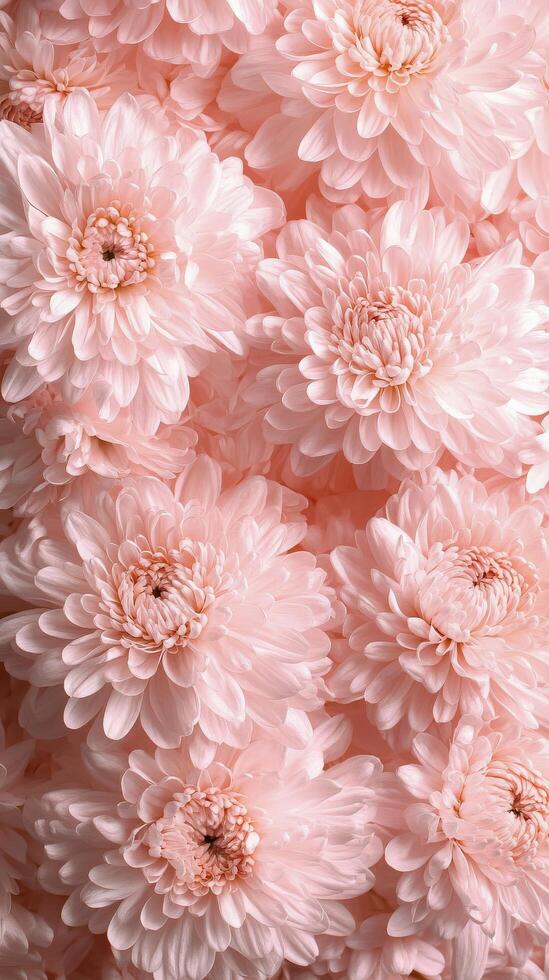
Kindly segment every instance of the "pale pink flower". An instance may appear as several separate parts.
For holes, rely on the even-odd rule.
[[[89,396],[74,405],[66,405],[52,386],[46,385],[21,402],[0,405],[0,507],[14,507],[17,516],[33,514],[81,489],[83,479],[94,482],[97,490],[106,487],[106,481],[120,479],[129,475],[150,474],[167,479],[177,476],[194,455],[190,450],[197,439],[193,431],[184,426],[161,426],[154,436],[146,436],[135,430],[129,409],[123,409],[113,421],[107,422],[99,417],[93,401]]]
[[[91,38],[98,51],[112,50],[125,45],[142,45],[144,52],[151,58],[177,64],[192,63],[195,74],[206,77],[216,69],[225,50],[240,52],[246,49],[250,35],[262,34],[276,10],[279,0],[113,0],[100,8],[95,0],[64,0],[53,4],[51,12],[44,15],[45,30],[51,38],[59,43],[73,42]]]
[[[538,77],[542,70],[532,24],[512,0],[397,0],[291,0],[283,26],[259,65],[254,51],[242,57],[233,72],[234,83],[246,89],[258,69],[261,81],[282,97],[280,111],[264,122],[245,152],[252,167],[270,167],[270,155],[279,163],[282,152],[289,170],[296,157],[319,168],[322,189],[330,196],[366,194],[370,198],[388,197],[396,190],[425,206],[431,188],[445,204],[475,211],[481,197],[483,176],[506,165],[511,154],[518,155],[531,137],[531,125],[525,111],[542,105],[543,95]]]
[[[307,736],[310,726],[303,712],[321,706],[321,678],[328,668],[329,639],[324,629],[331,616],[331,593],[313,555],[293,550],[306,531],[299,511],[306,502],[288,490],[257,476],[221,493],[221,467],[203,455],[180,475],[174,490],[158,480],[144,477],[126,481],[124,488],[89,499],[86,512],[68,509],[62,531],[48,512],[5,543],[0,559],[2,583],[38,608],[5,619],[0,628],[3,640],[13,642],[13,652],[4,654],[8,670],[39,688],[64,682],[69,698],[64,717],[69,728],[79,728],[99,714],[106,734],[113,739],[123,738],[139,718],[148,736],[158,745],[172,746],[195,730],[193,749],[196,759],[210,758],[216,741],[241,746],[249,741],[253,722],[274,730],[293,744]]]
[[[15,21],[6,13],[0,12],[0,118],[6,118],[27,128],[42,120],[45,103],[49,100],[62,101],[75,89],[86,89],[101,108],[108,108],[125,89],[131,87],[133,77],[118,52],[99,57],[91,44],[57,48],[42,35],[36,4],[23,0],[18,5]]]
[[[332,561],[341,583],[340,595],[348,610],[344,629],[350,646],[339,651],[329,686],[336,698],[346,700],[366,699],[375,726],[407,743],[412,734],[427,729],[433,721],[440,725],[467,711],[490,718],[507,713],[532,726],[548,723],[546,689],[548,682],[546,640],[549,623],[549,541],[543,506],[527,496],[521,483],[492,489],[473,477],[435,471],[423,477],[410,478],[356,537],[356,547],[342,546],[333,550]]]
[[[244,397],[265,411],[265,432],[271,442],[292,445],[291,463],[297,475],[306,475],[327,465],[341,452],[358,472],[371,460],[395,475],[424,467],[438,459],[445,448],[467,465],[497,468],[512,475],[520,473],[517,450],[538,428],[528,417],[548,410],[549,338],[545,329],[546,307],[535,294],[536,271],[521,264],[521,244],[515,241],[482,260],[462,263],[470,232],[464,220],[439,209],[417,212],[408,203],[394,204],[383,217],[378,211],[367,215],[354,205],[334,210],[329,228],[310,221],[290,222],[278,236],[276,259],[265,259],[258,267],[258,284],[273,309],[250,319],[248,330],[262,351],[263,365]]]
[[[9,402],[24,399],[44,382],[55,383],[65,400],[76,402],[89,392],[96,401],[101,418],[111,420],[130,403],[133,419],[140,430],[153,433],[161,421],[176,422],[188,399],[188,377],[197,374],[219,344],[242,354],[242,323],[251,288],[251,274],[261,253],[260,235],[283,220],[282,204],[272,192],[257,188],[242,173],[242,164],[233,158],[220,163],[205,141],[183,127],[170,136],[162,117],[125,95],[101,118],[90,94],[74,91],[57,112],[49,112],[43,133],[26,133],[21,127],[2,121],[2,149],[6,194],[1,216],[3,229],[0,263],[2,306],[1,347],[16,351],[3,379],[3,395]]]
[[[91,780],[78,781],[70,772],[66,787],[51,792],[27,807],[27,823],[46,848],[40,876],[45,888],[70,895],[63,911],[64,922],[76,926],[88,923],[94,933],[106,932],[115,951],[128,951],[135,966],[154,973],[155,980],[237,980],[246,975],[262,980],[273,975],[285,957],[297,964],[312,962],[318,954],[316,934],[346,935],[353,927],[353,919],[341,901],[366,891],[374,881],[370,868],[380,856],[381,846],[370,825],[375,811],[375,781],[381,770],[377,759],[358,756],[323,771],[322,752],[315,748],[288,750],[276,741],[255,740],[241,752],[221,746],[207,769],[195,767],[184,749],[156,751],[154,758],[142,751],[132,751],[126,773],[115,755],[98,771],[104,756],[91,765]],[[68,858],[75,870],[69,881],[62,868]]]
[[[397,891],[401,904],[389,920],[388,933],[397,937],[420,933],[430,927],[442,938],[454,938],[453,951],[457,968],[453,975],[458,980],[478,980],[483,976],[491,940],[496,948],[504,950],[514,926],[525,923],[533,934],[546,939],[549,929],[549,757],[547,740],[500,720],[497,726],[483,728],[479,718],[463,716],[449,745],[430,734],[417,735],[413,745],[418,764],[401,766],[397,773],[403,788],[399,806],[407,832],[393,838],[386,847],[386,862],[401,873]]]

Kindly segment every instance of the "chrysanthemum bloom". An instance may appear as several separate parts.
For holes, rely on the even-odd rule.
[[[114,950],[130,951],[134,965],[154,973],[156,980],[238,980],[245,975],[262,980],[274,974],[285,957],[300,965],[313,961],[318,952],[316,934],[345,934],[353,928],[353,920],[341,901],[366,891],[373,883],[372,865],[380,857],[381,843],[372,832],[371,821],[375,811],[375,781],[381,767],[376,759],[358,756],[323,771],[322,753],[315,748],[287,751],[277,740],[255,741],[241,752],[222,747],[207,769],[194,767],[184,749],[157,750],[154,758],[141,751],[131,752],[128,771],[117,773],[114,756],[101,780],[85,787],[73,781],[28,805],[28,823],[45,846],[46,858],[39,875],[45,889],[70,895],[63,911],[64,921],[75,926],[87,923],[93,933],[106,932]],[[67,860],[75,873],[66,877]]]
[[[341,597],[349,610],[344,628],[350,647],[342,651],[328,685],[337,699],[349,700],[366,699],[372,719],[381,731],[395,731],[405,743],[413,733],[425,730],[434,720],[438,725],[452,720],[458,713],[473,712],[491,717],[507,713],[532,726],[547,723],[546,686],[548,682],[546,640],[549,623],[549,553],[543,506],[528,497],[522,485],[491,489],[473,477],[435,471],[421,478],[407,480],[379,516],[374,517],[356,536],[356,547],[340,546],[332,552],[332,561],[341,583]]]
[[[64,0],[60,4],[55,3],[51,12],[43,15],[45,30],[52,39],[59,43],[75,42],[90,38],[98,51],[109,51],[121,46],[141,44],[145,53],[151,58],[177,64],[191,63],[197,76],[206,76],[216,70],[225,49],[239,53],[246,49],[249,36],[261,34],[274,14],[279,0],[175,0],[113,0],[100,8],[94,0]]]
[[[512,153],[519,154],[533,132],[524,112],[542,104],[543,96],[538,77],[543,63],[536,53],[535,31],[512,0],[487,0],[481,5],[471,0],[292,0],[279,39],[262,66],[262,80],[283,98],[281,113],[264,122],[246,152],[251,167],[269,167],[269,154],[279,155],[279,133],[283,133],[289,169],[294,155],[320,167],[321,185],[326,193],[363,193],[373,198],[388,197],[395,189],[426,205],[430,186],[447,205],[473,209],[480,199],[483,175],[504,166]],[[258,61],[244,55],[232,75],[246,87]]]
[[[36,513],[46,506],[69,496],[73,490],[82,486],[82,477],[96,482],[98,488],[105,485],[105,481],[119,479],[128,475],[151,474],[167,479],[177,476],[194,455],[189,450],[196,440],[194,432],[184,426],[161,426],[155,435],[147,437],[134,430],[129,409],[122,410],[114,421],[107,422],[99,418],[93,401],[89,396],[75,405],[67,405],[51,386],[46,385],[20,403],[0,405],[0,507],[15,507],[18,516]]]
[[[66,401],[78,401],[88,392],[95,398],[101,418],[110,420],[131,403],[132,418],[141,430],[153,434],[161,421],[176,422],[188,399],[188,377],[197,373],[218,344],[242,353],[241,328],[252,272],[261,253],[260,235],[282,221],[282,203],[272,192],[256,188],[242,173],[242,164],[234,159],[219,162],[204,140],[182,127],[172,137],[161,117],[125,95],[101,118],[90,94],[77,91],[68,96],[61,110],[48,112],[43,136],[2,121],[0,160],[7,194],[1,217],[0,275],[3,313],[0,329],[0,347],[15,352],[3,380],[3,397],[9,401],[21,401],[45,382],[55,383]]]
[[[28,128],[34,123],[42,121],[45,102],[50,99],[62,101],[75,89],[87,89],[101,108],[108,108],[125,89],[131,87],[131,73],[124,69],[120,55],[115,53],[100,57],[90,44],[57,49],[42,35],[37,8],[31,3],[21,2],[18,6],[15,21],[4,12],[0,12],[0,116]]]
[[[290,222],[278,236],[276,259],[265,259],[258,267],[258,285],[274,309],[249,320],[249,333],[263,349],[264,365],[245,397],[265,411],[266,435],[272,442],[292,444],[292,466],[301,476],[327,465],[340,452],[357,468],[375,458],[384,468],[419,469],[438,459],[444,448],[467,465],[492,467],[514,475],[520,472],[517,450],[537,427],[528,417],[548,410],[549,337],[543,326],[547,309],[535,295],[536,271],[521,265],[521,243],[513,242],[481,261],[462,263],[470,233],[464,220],[439,209],[417,212],[406,202],[394,204],[383,217],[349,206],[333,211],[329,229],[310,221]]]
[[[138,719],[157,745],[174,746],[197,725],[194,742],[195,759],[208,757],[216,741],[241,746],[249,741],[253,722],[275,730],[292,743],[308,735],[309,725],[300,711],[318,708],[321,677],[329,667],[329,640],[324,628],[331,617],[331,596],[314,556],[304,551],[291,552],[306,531],[299,511],[305,500],[258,476],[226,492],[220,492],[220,466],[201,456],[178,479],[174,490],[152,477],[126,481],[123,488],[89,501],[86,513],[69,510],[63,535],[47,513],[4,544],[0,560],[2,583],[38,607],[2,621],[2,640],[13,640],[14,650],[5,656],[9,671],[40,687],[64,682],[69,699],[64,718],[69,728],[78,728],[100,713],[107,736],[122,739]]]
[[[519,728],[483,729],[478,718],[464,715],[449,746],[431,734],[417,735],[413,747],[419,763],[401,767],[397,772],[403,788],[402,799],[406,832],[392,839],[386,849],[386,862],[402,874],[397,890],[402,905],[392,916],[387,930],[395,937],[419,933],[428,926],[444,938],[454,938],[454,957],[459,966],[454,974],[460,980],[482,978],[491,939],[497,949],[505,949],[513,926],[524,923],[544,941],[549,931],[549,754],[547,741]]]

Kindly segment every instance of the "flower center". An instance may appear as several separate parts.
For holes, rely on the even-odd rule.
[[[124,567],[121,563],[113,565],[113,578],[117,591],[117,602],[103,604],[122,644],[128,647],[141,647],[152,653],[162,653],[174,648],[182,648],[199,637],[208,622],[208,614],[216,599],[229,585],[229,578],[224,571],[224,556],[216,552],[211,546],[193,542],[183,542],[179,549],[141,552],[139,559]]]
[[[372,385],[378,389],[386,387],[404,385],[411,377],[422,377],[430,371],[432,364],[429,348],[436,334],[436,325],[432,321],[431,308],[425,297],[413,295],[407,291],[389,287],[375,297],[362,297],[350,302],[340,322],[336,325],[332,334],[332,347],[351,374],[368,376]]]
[[[143,226],[143,217],[137,215],[130,206],[124,206],[116,201],[107,207],[96,209],[88,218],[83,232],[77,231],[70,240],[67,255],[71,269],[82,289],[86,287],[92,292],[103,290],[114,290],[144,281],[155,266],[154,249]]]
[[[179,886],[183,885],[196,895],[220,894],[227,883],[251,876],[255,863],[254,854],[260,841],[243,802],[237,795],[229,795],[214,787],[202,791],[194,786],[188,786],[165,806],[162,817],[147,827],[143,839],[152,857],[162,859],[173,868]]]
[[[442,635],[456,642],[466,642],[473,632],[490,632],[498,625],[523,612],[533,596],[534,590],[525,564],[487,546],[460,549],[455,546],[446,547],[437,543],[428,557],[426,574],[419,587],[419,600],[423,615]]]
[[[27,67],[15,72],[10,76],[8,90],[0,95],[0,118],[5,118],[28,129],[32,123],[42,122],[45,97],[53,93],[65,95],[71,90],[66,73],[62,70],[52,71],[48,78],[42,78],[36,75],[32,67]]]
[[[356,5],[352,28],[354,39],[351,56],[356,60],[364,72],[379,75],[391,75],[398,85],[406,84],[410,75],[430,70],[441,46],[447,40],[448,32],[440,16],[431,3],[420,0],[365,0],[362,4]]]
[[[0,98],[0,119],[5,119],[21,126],[26,129],[30,129],[31,124],[42,122],[43,106],[37,107],[27,102],[20,97],[19,93],[11,93]]]
[[[527,856],[529,861],[534,857],[537,851],[549,838],[549,784],[540,773],[514,761],[512,762],[494,762],[486,772],[486,788],[490,795],[491,804],[504,819],[500,823],[498,839],[512,854],[514,860],[519,861]]]

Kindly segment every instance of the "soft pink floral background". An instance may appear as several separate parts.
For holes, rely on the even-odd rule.
[[[544,0],[150,0],[0,0],[0,980],[548,980],[549,957],[549,10]]]

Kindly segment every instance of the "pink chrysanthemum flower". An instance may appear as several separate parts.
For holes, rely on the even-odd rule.
[[[115,53],[99,57],[91,44],[74,46],[64,49],[56,48],[42,35],[37,8],[31,3],[19,3],[15,21],[4,12],[0,12],[0,118],[8,119],[28,129],[33,124],[42,121],[46,100],[63,101],[69,93],[77,89],[86,89],[101,108],[108,108],[125,89],[131,87],[131,73],[125,69],[120,55]]]
[[[521,243],[513,242],[481,261],[463,263],[470,233],[464,220],[441,210],[415,212],[409,203],[394,204],[383,217],[349,206],[334,211],[329,229],[310,221],[290,222],[278,236],[276,259],[266,259],[259,265],[257,282],[274,309],[249,320],[249,333],[263,349],[263,365],[245,397],[265,411],[266,436],[275,443],[292,443],[292,467],[301,476],[322,468],[340,452],[357,468],[376,458],[384,468],[419,469],[437,460],[445,448],[465,464],[497,468],[515,476],[519,471],[518,446],[536,431],[536,424],[527,417],[545,412],[548,404],[549,337],[543,328],[547,309],[535,295],[536,271],[521,265]]]
[[[432,735],[418,735],[413,744],[418,763],[400,767],[397,773],[403,788],[399,811],[402,807],[406,832],[392,839],[386,849],[386,862],[402,874],[397,889],[401,904],[388,923],[389,934],[397,937],[416,934],[429,927],[444,938],[454,938],[453,951],[460,972],[456,976],[478,980],[483,976],[491,940],[498,949],[506,949],[513,926],[524,922],[541,941],[549,933],[549,758],[547,740],[513,727],[484,728],[475,716],[463,716],[449,745]]]
[[[277,163],[283,144],[289,169],[294,155],[320,168],[321,186],[328,195],[365,194],[372,198],[386,197],[395,191],[412,196],[424,207],[431,187],[447,205],[474,210],[480,201],[483,175],[504,166],[512,153],[518,156],[533,132],[525,111],[542,104],[543,95],[538,79],[543,63],[536,54],[535,30],[512,0],[435,0],[292,0],[279,38],[269,52],[263,51],[263,64],[259,66],[254,52],[243,57],[233,73],[235,83],[247,89],[257,68],[262,82],[283,97],[280,113],[265,121],[245,152],[252,167],[269,167],[269,155],[274,153]]]
[[[542,505],[527,497],[521,485],[490,489],[472,476],[438,472],[405,482],[381,513],[356,534],[356,547],[340,546],[332,552],[332,561],[341,583],[341,597],[349,610],[344,628],[350,648],[340,651],[328,685],[336,697],[345,700],[366,699],[373,720],[380,731],[395,732],[404,742],[433,723],[444,724],[460,713],[473,712],[493,717],[506,712],[531,726],[547,723],[546,686],[549,680],[545,654],[549,614],[549,544]]]
[[[331,592],[324,585],[325,576],[310,553],[292,550],[306,532],[300,513],[304,500],[259,476],[243,482],[232,490],[220,492],[220,466],[202,456],[180,476],[174,490],[152,477],[128,481],[121,490],[89,500],[86,513],[69,510],[63,533],[48,514],[5,542],[0,562],[2,582],[37,608],[3,620],[2,639],[13,639],[14,651],[5,658],[11,673],[28,678],[37,688],[64,681],[68,699],[64,722],[73,729],[102,714],[105,734],[116,740],[125,736],[138,718],[149,737],[158,745],[172,746],[195,729],[194,758],[208,758],[216,741],[241,746],[249,741],[253,722],[275,730],[292,744],[306,736],[310,727],[301,711],[318,708],[321,677],[329,667],[329,640],[325,630],[331,614]]]
[[[262,251],[257,239],[283,219],[282,203],[271,191],[259,189],[242,176],[242,164],[234,159],[220,162],[203,139],[182,128],[172,137],[160,118],[130,96],[124,96],[101,118],[90,95],[81,91],[68,96],[61,111],[49,113],[43,133],[30,134],[4,120],[0,155],[10,206],[4,211],[0,266],[3,316],[0,333],[1,348],[15,352],[3,380],[3,396],[9,401],[21,401],[45,382],[55,383],[66,401],[78,401],[89,391],[98,405],[100,417],[110,420],[131,403],[134,422],[144,432],[153,433],[161,421],[176,422],[188,399],[188,377],[198,373],[210,352],[220,344],[242,353],[241,329],[252,271]]]
[[[99,418],[93,400],[89,397],[74,405],[66,405],[52,386],[45,386],[21,402],[0,405],[0,508],[14,507],[18,516],[33,514],[81,489],[83,479],[94,482],[98,490],[108,482],[132,475],[149,474],[169,479],[177,476],[194,455],[190,450],[196,440],[195,432],[184,426],[161,426],[155,435],[147,437],[134,430],[129,409],[123,410],[113,422],[107,422]]]
[[[153,59],[179,64],[191,63],[197,76],[207,76],[216,69],[225,50],[241,52],[246,49],[250,35],[258,35],[263,32],[277,9],[278,0],[169,0],[113,0],[100,8],[95,0],[64,0],[43,16],[46,33],[59,44],[91,38],[98,51],[109,51],[124,45],[142,45],[144,52]]]
[[[322,752],[317,749],[285,750],[278,741],[255,741],[241,753],[222,747],[206,769],[195,768],[184,749],[156,751],[154,758],[139,750],[131,753],[126,773],[113,756],[106,771],[86,786],[73,780],[27,807],[28,824],[45,846],[46,856],[39,875],[46,888],[69,895],[63,914],[66,923],[77,926],[87,922],[94,933],[106,932],[115,951],[130,951],[134,965],[155,974],[155,980],[238,980],[242,977],[271,978],[285,956],[298,965],[313,961],[318,952],[317,933],[344,934],[353,929],[353,919],[340,901],[366,891],[373,883],[372,865],[380,857],[381,845],[370,826],[375,809],[375,782],[381,768],[377,759],[356,756],[323,772]],[[75,874],[68,880],[62,868],[67,859],[75,862]]]

